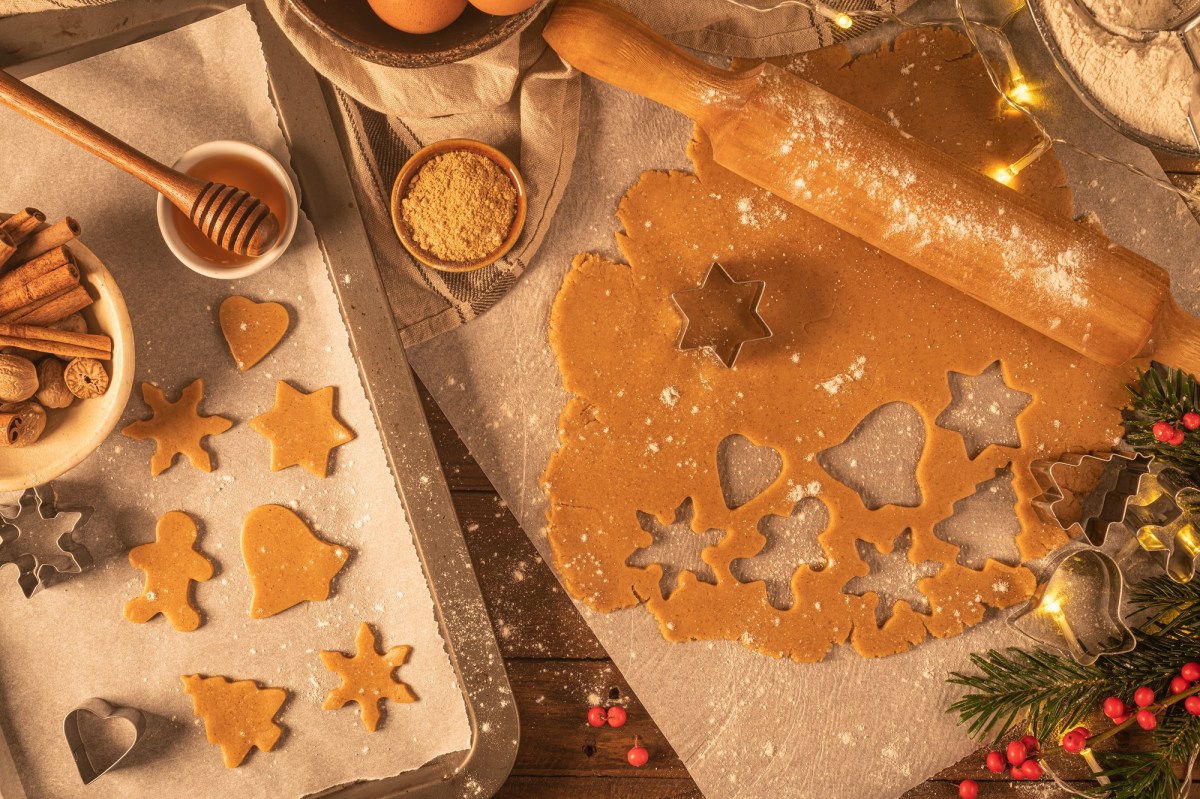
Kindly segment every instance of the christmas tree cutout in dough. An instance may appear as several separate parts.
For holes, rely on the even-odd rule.
[[[356,435],[336,418],[333,408],[335,391],[333,387],[326,387],[310,394],[299,391],[284,381],[278,381],[275,404],[271,410],[251,420],[251,427],[271,442],[271,471],[278,471],[298,464],[322,479],[327,476],[329,459],[333,449],[354,439]]]
[[[342,676],[342,684],[329,694],[322,708],[335,711],[351,701],[359,703],[361,720],[368,731],[373,732],[377,729],[381,714],[379,703],[386,699],[405,704],[414,702],[417,698],[407,685],[393,676],[394,670],[406,662],[412,647],[404,646],[392,647],[382,654],[378,650],[378,638],[368,623],[362,622],[356,637],[356,653],[352,658],[336,651],[322,651],[319,656],[327,669]]]
[[[158,520],[155,541],[135,547],[128,553],[131,566],[145,572],[145,584],[142,594],[126,603],[124,617],[134,623],[144,623],[160,613],[168,619],[177,631],[192,632],[200,626],[202,618],[190,602],[190,589],[192,581],[208,581],[214,574],[213,565],[207,558],[194,549],[198,531],[196,524],[186,513],[171,510]]]
[[[194,714],[205,721],[207,740],[220,746],[225,764],[229,768],[236,768],[242,763],[252,747],[256,746],[263,752],[271,751],[281,736],[282,730],[274,721],[274,717],[286,699],[288,692],[279,688],[259,688],[254,681],[247,680],[232,682],[223,676],[204,677],[197,675],[181,676],[185,692],[192,696]]]
[[[252,510],[245,519],[242,537],[243,555],[254,591],[250,614],[254,618],[267,618],[305,601],[322,601],[329,597],[332,580],[349,559],[347,548],[327,543],[316,537],[302,519],[289,509],[278,505],[265,505]]]
[[[211,456],[202,443],[205,437],[226,432],[233,424],[230,420],[217,416],[202,416],[197,409],[203,398],[203,380],[197,379],[183,390],[178,401],[173,403],[167,400],[162,390],[149,383],[141,383],[143,399],[153,412],[150,418],[133,422],[122,430],[123,434],[139,441],[151,438],[156,441],[156,449],[151,461],[151,476],[158,476],[172,465],[177,454],[184,454],[198,470],[212,472]]]

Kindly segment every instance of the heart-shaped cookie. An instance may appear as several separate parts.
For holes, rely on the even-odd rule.
[[[275,302],[257,302],[241,296],[230,296],[222,302],[219,313],[220,326],[239,371],[247,371],[260,361],[277,346],[289,329],[290,319],[286,306]]]
[[[130,707],[115,706],[100,698],[91,698],[69,712],[64,720],[64,734],[83,784],[87,785],[114,768],[138,745],[146,729],[146,718],[140,710]],[[85,730],[81,725],[81,721],[86,723],[85,714],[106,725],[113,722],[128,724],[133,730],[133,741],[122,750],[114,747],[114,739],[97,729]]]

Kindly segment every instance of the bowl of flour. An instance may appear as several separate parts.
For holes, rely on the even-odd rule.
[[[1030,0],[1028,5],[1042,37],[1064,76],[1089,107],[1124,135],[1150,147],[1183,155],[1200,155],[1200,150],[1188,124],[1188,111],[1195,68],[1179,35],[1168,31],[1152,33],[1166,25],[1177,13],[1180,0]]]

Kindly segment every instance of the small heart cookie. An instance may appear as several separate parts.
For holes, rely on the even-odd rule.
[[[289,313],[284,305],[274,302],[259,303],[242,296],[230,296],[222,302],[219,313],[220,326],[239,371],[247,371],[273,350],[283,338],[290,326]]]

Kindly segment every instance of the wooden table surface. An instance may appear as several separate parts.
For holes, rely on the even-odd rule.
[[[420,393],[505,662],[520,715],[521,739],[514,771],[497,796],[503,799],[689,799],[702,796],[682,763],[640,703],[449,423],[423,386]],[[983,749],[905,793],[901,799],[950,799],[958,796],[958,783],[966,777],[981,782],[980,799],[1006,799],[1069,796],[1045,779],[1036,786],[997,778],[982,768]],[[596,700],[626,704],[629,722],[620,729],[587,726],[586,709]],[[1200,165],[1162,159],[1174,179],[1190,188],[1196,184]],[[639,770],[629,766],[624,759],[636,736],[651,751],[650,763]],[[1076,787],[1095,786],[1076,763],[1065,763],[1059,773]]]

